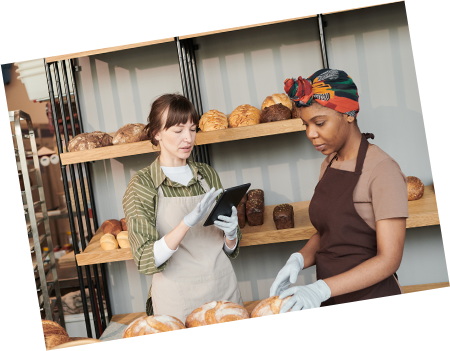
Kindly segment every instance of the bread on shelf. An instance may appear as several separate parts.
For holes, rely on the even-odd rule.
[[[117,145],[148,140],[150,139],[145,131],[144,133],[145,124],[139,123],[130,123],[121,127],[116,133],[112,140],[112,145]]]
[[[208,325],[246,319],[250,317],[246,309],[242,305],[227,301],[212,301],[201,306],[194,310],[186,319],[186,327],[189,328]]]
[[[104,221],[101,226],[101,230],[102,230],[104,234],[109,234],[116,235],[122,231],[122,227],[121,222],[115,219],[111,219]]]
[[[263,110],[261,114],[260,123],[266,123],[284,120],[291,119],[291,110],[287,107],[281,104],[276,104],[268,107]]]
[[[246,215],[247,221],[250,226],[258,226],[263,224],[264,222],[264,210],[265,208],[264,203],[262,200],[255,198],[251,199],[249,199],[246,204]]]
[[[128,237],[128,231],[121,231],[117,236],[117,241],[120,248],[130,248],[130,245]]]
[[[236,206],[238,220],[238,224],[241,229],[245,227],[246,223],[246,206],[244,202],[240,202],[242,203],[239,203],[237,207]]]
[[[424,186],[423,182],[418,178],[414,176],[408,176],[407,179],[408,199],[408,201],[412,201],[420,199],[423,196],[425,187]]]
[[[175,317],[170,316],[166,315],[147,316],[141,317],[133,321],[124,331],[122,335],[123,338],[136,337],[134,336],[146,335],[170,331],[182,329],[186,328],[184,324],[180,320]]]
[[[61,344],[69,342],[69,337],[65,329],[55,322],[50,320],[41,320],[44,336],[46,347],[47,350],[51,349]]]
[[[261,108],[261,111],[264,111],[265,108],[278,104],[281,104],[286,107],[290,110],[292,110],[292,103],[289,97],[284,93],[280,94],[273,94],[269,96],[265,97],[267,98],[263,101]]]
[[[109,134],[99,131],[95,131],[90,133],[85,133],[79,134],[69,141],[68,146],[68,151],[71,152],[80,151],[98,148],[106,146],[111,146],[113,138]]]
[[[121,220],[120,218],[120,222],[122,229],[122,231],[127,231],[126,218],[122,218]]]
[[[281,300],[278,295],[277,296],[273,296],[263,300],[255,307],[251,313],[251,318],[260,317],[278,314],[280,313],[280,310],[285,304],[292,296],[289,296]]]
[[[264,202],[264,191],[261,189],[253,189],[248,191],[247,196],[248,200],[254,199],[258,199]]]
[[[111,234],[105,234],[100,238],[100,242],[102,249],[107,251],[110,250],[114,250],[119,248],[118,243],[115,236]]]
[[[260,119],[261,111],[255,107],[247,104],[239,106],[235,108],[228,119],[230,128],[233,128],[258,124],[260,123]]]
[[[199,127],[203,132],[215,130],[226,129],[228,128],[228,120],[227,116],[223,113],[217,110],[212,109],[208,111],[201,116],[199,124]]]
[[[282,204],[276,206],[273,211],[273,219],[275,223],[277,230],[284,229],[294,228],[294,215],[293,206],[289,204]]]

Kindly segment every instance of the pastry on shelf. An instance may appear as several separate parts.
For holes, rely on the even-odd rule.
[[[122,231],[127,231],[126,218],[122,218],[121,220],[120,218],[120,222],[122,229]]]
[[[278,295],[277,296],[273,296],[263,300],[256,306],[251,313],[251,318],[267,316],[272,315],[279,314],[280,310],[285,304],[292,296],[289,296],[281,300]]]
[[[248,200],[254,199],[258,199],[264,202],[264,191],[261,189],[253,189],[248,191],[247,196]]]
[[[121,222],[115,219],[110,219],[105,221],[104,221],[101,226],[101,229],[104,234],[111,234],[116,236],[119,233],[123,230]]]
[[[275,223],[277,230],[284,229],[294,228],[294,215],[293,206],[289,204],[282,204],[276,206],[273,211],[273,219]]]
[[[90,133],[85,133],[79,134],[69,141],[68,146],[68,151],[71,152],[80,151],[98,148],[113,145],[112,142],[113,138],[109,134],[99,131],[95,131]]]
[[[425,187],[424,186],[423,182],[418,178],[414,176],[408,176],[407,179],[408,199],[408,201],[412,201],[420,199],[423,196]]]
[[[272,94],[271,96],[267,96],[266,98],[263,102],[261,107],[261,111],[264,111],[264,109],[270,106],[281,104],[286,107],[290,110],[292,110],[293,105],[289,97],[284,93],[280,94]]]
[[[212,301],[201,306],[194,310],[186,319],[185,327],[189,328],[208,325],[245,319],[249,319],[249,315],[246,309],[242,305],[227,301]]]
[[[208,111],[201,116],[199,124],[199,127],[203,132],[215,130],[226,129],[228,128],[228,119],[225,114],[217,110],[212,109]]]
[[[100,242],[102,249],[106,251],[118,249],[119,248],[118,243],[115,236],[111,234],[105,234],[100,238]]]
[[[270,105],[272,106],[267,107],[262,111],[261,116],[260,122],[262,123],[266,123],[278,121],[291,119],[291,110],[287,107],[280,103],[281,104]]]
[[[130,248],[130,245],[128,237],[128,231],[123,231],[119,233],[116,238],[119,246],[121,247],[119,248]]]
[[[130,123],[121,127],[116,133],[112,140],[112,145],[117,145],[136,142],[147,140],[149,140],[148,136],[144,129],[146,125],[141,123]]]
[[[62,327],[57,323],[53,321],[49,320],[41,320],[44,336],[46,347],[47,350],[51,349],[61,344],[69,342],[69,336],[63,327]]]
[[[181,321],[175,317],[170,316],[166,315],[153,315],[141,317],[133,321],[124,331],[122,335],[123,338],[128,338],[142,335],[146,335],[176,330],[182,329],[186,329],[185,325]]]
[[[247,221],[250,226],[258,226],[263,224],[264,222],[264,201],[261,200],[256,198],[252,198],[254,199],[249,199],[246,204],[246,215]]]
[[[243,104],[245,105],[241,105],[234,109],[229,118],[229,127],[233,128],[258,124],[260,123],[260,119],[261,111],[255,107],[247,104]]]
[[[237,212],[238,222],[238,224],[241,229],[245,227],[246,223],[246,205],[244,202],[240,202],[236,208]]]

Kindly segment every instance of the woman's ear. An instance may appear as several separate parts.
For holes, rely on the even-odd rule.
[[[353,123],[355,119],[355,117],[345,114],[344,115],[344,116],[347,122],[349,123]]]

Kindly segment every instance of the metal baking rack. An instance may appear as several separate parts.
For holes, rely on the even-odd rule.
[[[44,313],[45,319],[57,321],[64,329],[65,326],[64,316],[52,242],[49,221],[43,188],[34,130],[30,116],[22,111],[9,111],[9,117],[13,133],[14,145],[18,174],[22,177],[23,189],[21,192],[23,204],[24,214],[26,218],[27,232],[29,240],[29,245],[36,281],[36,289],[38,297],[40,311]],[[27,134],[23,134],[21,121],[26,121],[27,129]],[[53,283],[47,283],[47,276],[50,271],[53,276]],[[31,150],[26,150],[24,139],[28,139]],[[47,243],[48,251],[43,251],[41,246],[43,242]],[[42,223],[44,226],[44,234],[39,234],[39,228]],[[41,208],[42,215],[37,217],[36,212],[36,208]],[[33,191],[38,191],[38,196],[37,200],[33,196]],[[49,264],[43,264],[47,257],[51,260]],[[35,180],[33,186],[30,176],[32,174]],[[57,298],[49,298],[53,292]],[[54,311],[57,306],[57,312]]]

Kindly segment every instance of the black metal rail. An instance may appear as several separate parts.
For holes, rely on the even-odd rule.
[[[319,32],[321,46],[321,50],[323,66],[325,68],[329,68],[326,46],[324,31],[324,23],[322,14],[318,14],[317,16]],[[326,27],[326,22],[325,25]]]

